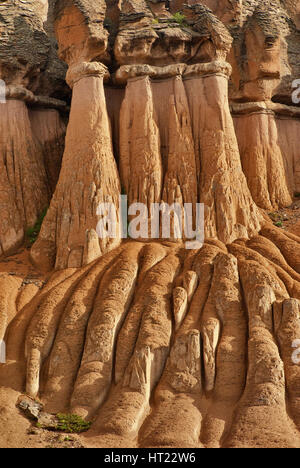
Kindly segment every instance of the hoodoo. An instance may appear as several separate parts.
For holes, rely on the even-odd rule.
[[[54,434],[70,423],[75,432],[87,431],[65,442],[74,447],[146,447],[217,448],[300,447],[300,218],[300,148],[299,144],[300,108],[294,92],[300,77],[300,27],[298,2],[291,0],[184,1],[180,0],[68,0],[30,1],[15,0],[0,3],[0,78],[4,84],[4,102],[0,101],[0,321],[0,343],[5,343],[5,363],[0,364],[0,447],[57,446]],[[179,225],[187,223],[186,204],[194,216],[200,203],[204,207],[203,244],[186,248],[187,233],[176,237],[175,224],[168,229],[150,230],[154,223],[153,207],[160,209],[159,221],[166,222],[166,207],[170,207],[169,221],[176,221],[176,209],[180,209]],[[134,205],[140,216],[134,227],[147,226],[140,238],[131,235]],[[34,418],[39,426],[31,436],[27,435]],[[126,217],[120,195],[128,200]],[[192,222],[194,241],[198,227]]]

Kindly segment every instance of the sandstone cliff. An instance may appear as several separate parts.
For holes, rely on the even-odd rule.
[[[0,446],[27,445],[23,435],[18,443],[13,436],[13,416],[20,420],[20,435],[27,429],[23,418],[14,408],[21,392],[41,401],[47,413],[75,413],[94,424],[81,440],[86,446],[171,447],[300,447],[299,365],[294,358],[300,336],[300,239],[274,217],[293,208],[300,189],[300,107],[293,100],[293,82],[300,77],[300,31],[298,2],[273,0],[196,1],[106,0],[64,0],[33,2],[16,1],[0,3],[0,78],[5,84],[5,102],[0,104],[0,210],[3,220],[0,230],[0,340],[6,340],[6,364],[0,364],[0,421],[7,420],[7,434],[0,433]],[[158,232],[155,239],[123,240],[119,196],[127,194],[128,203],[142,203],[150,209],[144,219],[146,228],[152,224],[150,208],[152,203],[204,203],[204,247],[186,250],[184,240]],[[18,268],[18,257],[12,257],[25,242],[27,233],[48,209],[30,253],[30,277]],[[99,203],[113,203],[116,207],[116,236],[100,239],[96,230],[101,217]]]

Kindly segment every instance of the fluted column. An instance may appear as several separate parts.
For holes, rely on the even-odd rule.
[[[120,116],[121,127],[120,128],[120,167],[122,183],[128,195],[129,203],[138,202],[144,203],[150,206],[150,203],[159,202],[160,200],[162,188],[162,164],[160,150],[160,136],[159,131],[155,117],[154,104],[150,78],[146,76],[129,79],[126,89],[125,98],[122,105]]]
[[[36,103],[36,97],[24,87],[11,85],[6,88],[6,102],[0,103],[0,209],[1,213],[0,234],[0,253],[9,254],[16,250],[22,243],[26,229],[33,226],[44,209],[48,206],[50,195],[49,187],[43,159],[43,151],[33,133],[26,103]]]
[[[293,191],[289,190],[291,185],[289,181],[290,172],[289,167],[285,167],[284,155],[280,147],[280,140],[274,112],[268,108],[265,102],[260,103],[250,103],[232,106],[237,113],[235,120],[235,128],[238,140],[243,168],[253,198],[259,207],[268,210],[274,210],[284,206],[289,206],[292,202],[291,196]]]
[[[252,235],[260,230],[261,215],[251,196],[242,168],[238,146],[228,101],[228,78],[231,72],[231,66],[225,62],[217,61],[188,67],[185,73],[185,85],[188,97],[192,117],[196,156],[199,160],[200,171],[199,186],[200,202],[205,204],[205,236],[218,238],[225,243],[232,243],[235,239]]]
[[[97,225],[99,218],[97,211],[99,204],[110,202],[118,209],[118,199],[120,191],[120,185],[118,173],[113,153],[110,129],[106,106],[103,83],[103,79],[107,72],[106,67],[99,62],[82,62],[71,66],[67,74],[67,82],[73,90],[70,118],[67,130],[65,149],[60,176],[53,198],[38,239],[31,252],[32,259],[37,266],[48,270],[55,267],[59,269],[70,267],[79,267],[97,258],[118,243],[119,229],[116,225],[116,238],[98,238],[96,232]]]

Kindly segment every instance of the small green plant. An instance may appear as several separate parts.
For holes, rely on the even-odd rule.
[[[175,22],[182,26],[185,26],[186,24],[186,16],[179,12],[175,12],[177,13],[174,13],[169,21],[170,22]]]
[[[154,18],[152,21],[152,24],[159,24],[159,19],[158,18]]]
[[[284,221],[286,221],[288,219],[284,213],[280,212],[272,212],[268,214],[273,223],[276,227],[283,227],[284,225]]]
[[[34,244],[37,239],[44,219],[47,213],[48,208],[45,208],[38,219],[33,227],[27,229],[26,233],[26,237],[27,241],[30,246]]]
[[[85,432],[89,430],[91,426],[91,422],[88,422],[82,419],[80,416],[72,414],[68,414],[58,413],[56,416],[58,423],[55,429],[57,431],[65,433],[80,433]]]
[[[294,198],[300,198],[300,192],[295,192],[294,196],[296,197]]]

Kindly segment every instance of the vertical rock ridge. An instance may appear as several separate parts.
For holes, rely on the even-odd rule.
[[[32,132],[27,108],[24,101],[14,98],[1,104],[0,121],[1,145],[0,151],[1,157],[1,194],[0,198],[2,218],[0,232],[1,254],[13,253],[22,243],[26,229],[33,226],[43,211],[49,205],[50,191],[45,169],[42,149]]]
[[[238,139],[243,169],[246,176],[249,188],[255,203],[260,207],[267,210],[275,210],[281,207],[291,205],[293,192],[290,188],[288,177],[285,169],[283,156],[278,141],[278,134],[274,114],[267,112],[260,112],[258,113],[253,113],[247,116],[241,116],[236,119],[236,132]],[[278,181],[274,185],[274,180]]]
[[[120,164],[121,180],[128,197],[129,204],[136,202],[145,203],[149,209],[151,203],[160,202],[162,187],[162,164],[160,150],[160,138],[159,131],[157,126],[150,80],[147,76],[134,80],[130,80],[127,84],[126,91],[120,114],[120,120],[122,124],[120,131]]]
[[[118,208],[120,189],[120,184],[115,160],[113,154],[111,138],[103,85],[103,77],[106,72],[105,67],[100,64],[92,63],[72,68],[69,72],[70,84],[74,84],[70,118],[67,131],[65,151],[58,183],[38,239],[31,251],[31,257],[35,264],[42,268],[49,269],[55,267],[59,269],[70,267],[79,267],[83,265],[83,257],[85,246],[87,241],[86,230],[95,229],[100,218],[97,214],[97,210],[100,203],[113,203],[117,210],[115,238],[109,237],[99,239],[100,254],[119,244],[119,231]],[[86,162],[82,168],[83,157]]]

